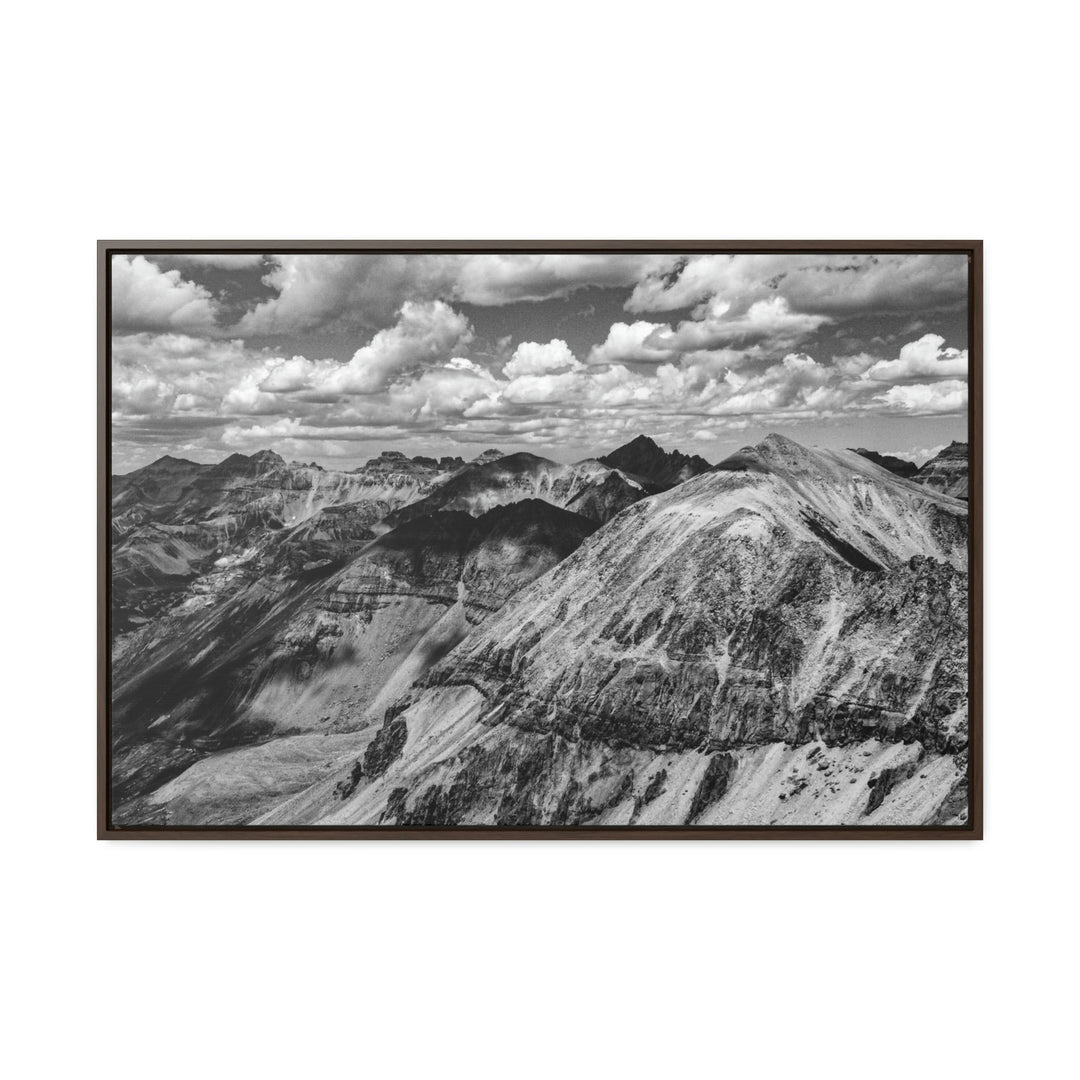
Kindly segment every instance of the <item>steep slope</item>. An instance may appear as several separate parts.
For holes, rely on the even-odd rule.
[[[968,496],[968,444],[954,441],[937,455],[923,465],[913,479],[917,482],[935,490],[954,497],[966,500]]]
[[[400,506],[419,497],[452,471],[395,457],[377,459],[352,472],[327,471],[316,465],[289,464],[270,450],[251,455],[233,454],[218,464],[181,471],[170,468],[167,484],[159,480],[161,461],[122,478],[119,491],[114,487],[113,518],[122,525],[151,520],[159,524],[188,524],[196,522],[216,525],[230,538],[241,537],[255,527],[295,525],[325,506],[362,501],[381,500]],[[151,483],[143,475],[150,471]]]
[[[641,435],[599,459],[603,463],[638,478],[642,478],[659,490],[665,490],[711,469],[709,463],[698,455],[686,455],[677,450],[666,452],[649,437]]]
[[[906,479],[911,479],[918,472],[919,467],[913,462],[890,455],[884,455],[876,451],[863,448],[857,448],[852,451],[891,472]]]
[[[809,451],[772,435],[692,480],[625,510],[464,641],[391,709],[367,751],[348,770],[313,785],[259,819],[264,822],[496,824],[554,823],[711,824],[960,822],[966,810],[966,506],[899,478],[850,451]]]
[[[247,456],[235,453],[216,465],[203,465],[167,457],[125,476],[113,478],[112,524],[114,577],[112,594],[114,633],[123,633],[144,623],[179,600],[190,586],[224,560],[253,559],[278,531],[302,523],[329,507],[346,505],[366,507],[349,515],[353,525],[362,518],[368,527],[394,509],[420,497],[462,465],[460,459],[408,459],[399,453],[387,453],[352,472],[330,472],[316,465],[289,464],[270,450]]]
[[[463,511],[475,516],[498,506],[526,499],[541,499],[555,506],[566,507],[594,520],[603,521],[649,493],[642,483],[593,459],[565,465],[526,452],[477,461],[456,473],[422,498],[389,515],[382,528],[394,528],[409,520],[439,511]]]
[[[153,820],[152,813],[172,803],[169,820],[199,823],[202,819],[187,780],[171,788],[173,795],[152,795],[155,789],[198,763],[199,791],[215,791],[207,809],[216,821],[248,813],[257,802],[283,790],[271,773],[280,766],[292,783],[327,764],[305,736],[363,732],[410,684],[515,593],[569,554],[597,527],[591,521],[538,500],[526,500],[474,518],[463,512],[436,513],[410,522],[374,541],[362,540],[363,525],[347,521],[354,507],[331,508],[285,533],[256,566],[240,563],[219,572],[238,579],[220,586],[218,602],[200,606],[197,598],[130,638],[128,650],[114,660],[113,729],[119,821]],[[239,753],[231,748],[289,737],[298,757],[294,776],[289,756]],[[238,797],[250,780],[246,768],[259,769],[260,781],[251,797]],[[335,740],[324,747],[338,754],[343,744]]]

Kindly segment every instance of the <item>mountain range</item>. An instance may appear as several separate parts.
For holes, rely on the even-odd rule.
[[[208,466],[166,457],[112,482],[112,791],[116,824],[622,824],[961,824],[967,813],[967,506],[966,446],[956,443],[915,472],[871,451],[814,451],[775,434],[713,465],[641,437],[607,454],[567,466],[535,455],[486,452],[472,462],[387,453],[347,473],[286,461],[267,450]]]

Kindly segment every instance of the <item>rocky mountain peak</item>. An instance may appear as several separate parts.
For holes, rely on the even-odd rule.
[[[484,451],[473,460],[472,464],[485,464],[499,460],[506,456],[504,453],[496,449],[492,448]]]
[[[697,455],[686,455],[677,450],[666,452],[651,438],[642,434],[608,454],[597,459],[603,464],[631,475],[641,477],[662,490],[669,488],[710,469],[709,463]]]
[[[167,473],[194,470],[204,467],[197,463],[186,459],[179,458],[169,455],[165,455],[133,472],[140,474]]]
[[[819,454],[784,436],[771,432],[760,443],[743,447],[714,467],[713,472],[749,472],[794,471],[803,473],[814,470],[821,462]]]
[[[968,446],[966,442],[953,441],[937,455],[925,463],[911,479],[951,496],[966,500],[968,496]]]
[[[938,459],[960,459],[967,460],[968,456],[968,443],[954,440],[943,450],[937,456]]]

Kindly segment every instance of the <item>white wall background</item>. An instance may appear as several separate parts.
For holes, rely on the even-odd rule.
[[[4,794],[8,1054],[16,1077],[320,1077],[849,1077],[1062,1076],[1072,1060],[1064,1029],[1075,1022],[1076,674],[1076,105],[1074,12],[1056,3],[661,3],[187,3],[20,4],[6,14],[3,301]],[[575,237],[840,238],[986,238],[986,607],[987,839],[984,843],[112,844],[94,842],[94,245],[95,238]]]

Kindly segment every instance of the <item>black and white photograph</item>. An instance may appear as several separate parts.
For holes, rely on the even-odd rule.
[[[465,3],[118,3],[13,6],[5,56],[7,182],[5,667],[7,1071],[19,1080],[77,1077],[99,1061],[114,1080],[684,1080],[891,1080],[1069,1076],[1077,965],[1072,684],[1078,615],[1072,478],[1080,383],[1069,326],[1076,290],[1075,18],[1061,3],[765,4]]]
[[[108,808],[110,829],[470,828],[475,829],[930,829],[961,834],[973,827],[969,482],[972,250],[647,250],[196,250],[136,246],[108,252]]]

